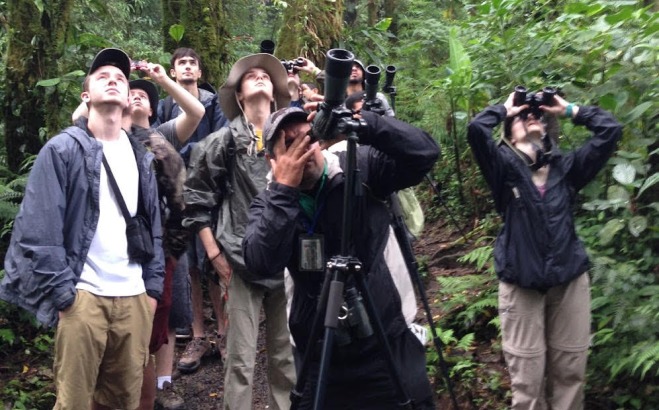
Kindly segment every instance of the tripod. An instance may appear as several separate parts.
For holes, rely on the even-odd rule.
[[[385,356],[388,369],[397,399],[398,407],[405,409],[412,409],[412,402],[405,390],[388,340],[369,291],[360,260],[349,254],[351,247],[351,232],[353,217],[353,199],[363,196],[362,186],[359,182],[359,170],[356,165],[356,146],[359,132],[364,130],[366,125],[363,121],[352,120],[349,109],[345,114],[336,109],[334,114],[340,117],[338,124],[340,133],[348,135],[344,190],[340,255],[332,257],[328,263],[317,307],[317,311],[312,324],[309,341],[295,388],[291,393],[291,409],[297,409],[304,392],[314,352],[314,343],[319,340],[322,329],[320,322],[324,315],[324,332],[321,350],[317,384],[313,404],[315,409],[322,409],[325,397],[325,391],[335,338],[335,334],[339,325],[338,319],[344,297],[346,302],[351,301],[348,311],[348,319],[352,318],[359,326],[359,332],[366,336],[374,331]],[[347,278],[353,278],[355,286],[344,290]]]

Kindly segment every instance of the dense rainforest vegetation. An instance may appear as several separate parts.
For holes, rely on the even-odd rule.
[[[0,141],[0,254],[3,258],[33,158],[45,141],[70,122],[70,115],[79,102],[82,79],[96,51],[109,45],[124,49],[135,59],[156,61],[168,67],[170,52],[180,45],[194,47],[202,57],[205,80],[218,89],[234,60],[259,50],[260,40],[269,39],[276,43],[275,55],[283,60],[305,55],[323,68],[325,54],[329,48],[346,48],[367,64],[395,65],[395,107],[398,117],[430,132],[442,146],[443,154],[431,177],[441,186],[442,201],[433,201],[428,187],[417,188],[425,208],[426,224],[447,218],[446,208],[451,209],[460,226],[468,227],[457,241],[469,242],[471,251],[458,260],[470,275],[434,277],[428,265],[430,255],[418,255],[425,281],[439,281],[441,312],[437,324],[455,382],[464,386],[480,383],[501,399],[497,403],[476,397],[471,401],[480,408],[505,408],[506,396],[496,374],[484,379],[480,364],[468,353],[480,343],[497,339],[496,282],[492,264],[492,247],[500,222],[466,142],[466,125],[484,106],[503,101],[518,83],[535,90],[547,86],[558,87],[570,102],[603,106],[624,125],[624,135],[607,167],[580,194],[576,211],[578,232],[587,246],[592,262],[592,347],[589,360],[587,397],[604,408],[637,409],[659,408],[659,185],[657,132],[659,128],[659,0],[185,0],[0,0]],[[49,408],[55,400],[46,369],[52,349],[52,332],[42,328],[22,310],[0,301],[0,402],[7,408]],[[586,130],[562,122],[560,146],[564,151],[579,146],[589,136]],[[436,389],[443,390],[436,351],[428,346],[429,371],[437,376]],[[22,357],[22,372],[30,377],[9,377],[17,371],[10,357]]]

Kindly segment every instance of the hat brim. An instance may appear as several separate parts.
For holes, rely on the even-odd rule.
[[[89,76],[96,71],[99,67],[110,65],[119,68],[128,79],[131,71],[131,66],[130,59],[124,51],[116,48],[107,48],[98,52],[91,64],[88,74]]]
[[[137,79],[129,82],[129,89],[139,89],[143,90],[147,93],[152,113],[149,117],[150,124],[153,124],[157,118],[157,112],[159,100],[159,95],[158,91],[156,87],[152,82],[142,79]]]
[[[277,116],[273,122],[266,121],[264,132],[264,139],[266,147],[273,145],[274,139],[281,126],[285,123],[293,121],[307,122],[308,113],[298,107],[290,107],[285,109],[289,111],[284,114]],[[270,118],[276,114],[272,113]]]
[[[240,59],[233,65],[225,84],[223,84],[218,93],[220,98],[220,105],[224,114],[230,121],[243,113],[242,109],[237,99],[236,92],[238,84],[245,72],[253,68],[261,68],[267,72],[273,85],[273,95],[275,102],[275,106],[273,111],[286,107],[290,104],[290,96],[287,85],[288,79],[286,71],[281,63],[277,58],[270,54],[264,53],[260,53],[247,56]]]

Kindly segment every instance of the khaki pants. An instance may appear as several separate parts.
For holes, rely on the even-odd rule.
[[[289,396],[296,379],[289,333],[287,326],[286,301],[284,286],[274,290],[269,290],[246,283],[239,275],[234,273],[231,278],[228,293],[227,313],[228,317],[227,340],[227,355],[225,363],[224,399],[223,408],[234,410],[252,410],[252,391],[261,306],[264,310],[266,322],[266,346],[268,366],[268,380],[270,389],[269,408],[276,410],[290,409]]]
[[[583,409],[583,391],[590,332],[590,295],[588,274],[586,272],[566,285],[554,287],[545,294],[503,282],[499,283],[499,310],[503,340],[504,355],[510,372],[513,396],[512,409],[555,410]]]
[[[78,290],[74,304],[68,309],[59,322],[56,330],[54,371],[57,400],[54,409],[89,409],[92,398],[100,404],[114,408],[134,409],[139,406],[144,367],[149,359],[148,346],[152,327],[153,317],[146,293],[128,297],[102,297],[83,290]]]

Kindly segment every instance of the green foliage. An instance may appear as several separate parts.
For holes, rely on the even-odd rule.
[[[170,26],[169,30],[169,34],[177,43],[181,41],[185,32],[185,29],[183,25],[179,24],[175,24]]]
[[[229,45],[232,56],[236,59],[245,55],[255,53],[260,50],[260,42],[267,39],[276,42],[277,31],[280,27],[282,23],[282,15],[286,5],[280,1],[259,2],[255,4],[249,4],[242,0],[225,0],[224,5],[227,10],[227,15],[231,18],[227,18],[228,30],[232,35]],[[296,56],[277,55],[282,59],[290,59]]]
[[[3,364],[3,372],[12,372],[14,376],[4,387],[0,387],[0,397],[3,397],[3,404],[14,409],[35,409],[52,408],[55,401],[54,388],[50,369],[40,366],[45,363],[50,364],[50,359],[54,346],[53,331],[44,329],[39,327],[34,317],[19,307],[0,301],[0,360]],[[2,269],[0,276],[0,281],[5,273]]]
[[[440,291],[443,296],[441,308],[450,318],[450,323],[454,326],[458,326],[461,333],[477,330],[483,331],[486,326],[493,325],[498,328],[497,311],[497,280],[492,271],[492,245],[488,245],[475,249],[457,260],[461,262],[475,264],[479,270],[489,266],[484,273],[459,276],[443,276],[437,277],[441,287]]]

